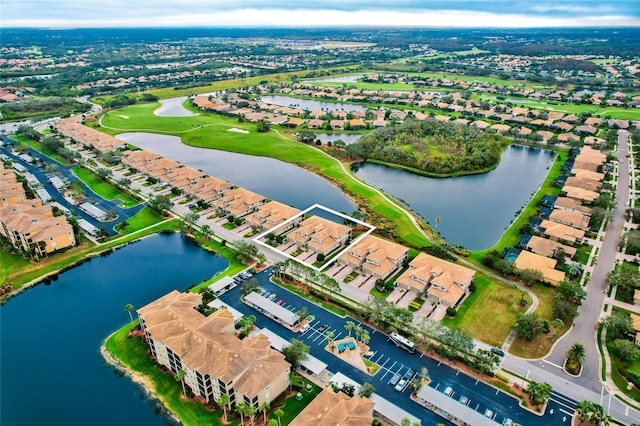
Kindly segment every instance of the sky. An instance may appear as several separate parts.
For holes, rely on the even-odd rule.
[[[451,27],[640,27],[640,0],[390,0],[383,1],[375,0],[300,0],[296,1],[274,0],[1,0],[0,26],[5,28],[18,27],[62,28],[103,27],[315,27],[396,26],[436,28]]]

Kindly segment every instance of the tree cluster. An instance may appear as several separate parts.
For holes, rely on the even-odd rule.
[[[431,173],[448,174],[459,172],[471,172],[495,166],[499,161],[505,141],[501,136],[482,131],[472,126],[465,126],[438,121],[434,119],[428,119],[423,121],[409,120],[400,125],[375,130],[363,136],[356,142],[347,146],[347,154],[352,158],[371,159]]]

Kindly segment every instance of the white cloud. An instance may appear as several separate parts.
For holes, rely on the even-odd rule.
[[[321,27],[390,26],[419,27],[560,27],[593,26],[603,27],[614,26],[640,26],[640,18],[631,16],[615,15],[598,15],[578,17],[553,17],[518,14],[505,14],[460,10],[441,10],[437,11],[417,10],[409,11],[377,10],[344,11],[336,10],[312,10],[302,9],[240,9],[212,12],[164,14],[161,8],[155,14],[149,9],[144,17],[124,14],[85,19],[80,18],[2,19],[2,27],[184,27],[191,26],[214,27]],[[200,0],[188,0],[196,2]]]

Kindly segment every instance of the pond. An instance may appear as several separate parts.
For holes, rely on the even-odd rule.
[[[315,174],[293,165],[274,159],[190,146],[182,144],[179,137],[147,133],[123,133],[117,137],[134,145],[157,153],[214,176],[220,178],[269,198],[302,210],[316,203],[321,204],[334,210],[352,213],[357,207],[335,186]]]
[[[167,99],[159,100],[161,106],[154,110],[154,115],[161,116],[174,117],[193,116],[197,114],[187,109],[183,106],[184,101],[186,101],[188,97],[184,96],[182,97],[178,97]]]
[[[174,289],[182,290],[211,276],[227,267],[228,263],[223,257],[206,252],[189,239],[179,234],[152,236],[123,247],[107,256],[95,258],[59,275],[50,285],[36,286],[9,300],[1,307],[0,340],[2,348],[2,372],[0,376],[2,425],[7,426],[55,425],[66,426],[75,424],[112,426],[118,424],[159,425],[174,424],[167,416],[155,414],[156,402],[148,399],[143,389],[126,377],[118,377],[112,368],[108,368],[99,352],[104,338],[130,320],[124,306],[129,303],[139,308]]]
[[[487,249],[495,244],[516,217],[516,212],[526,205],[541,185],[548,173],[555,156],[553,151],[511,144],[503,153],[501,161],[497,168],[488,173],[448,178],[431,178],[377,164],[365,163],[356,170],[357,176],[403,202],[439,232],[447,242],[473,250]],[[436,227],[436,216],[440,219]]]
[[[366,112],[367,108],[361,105],[355,104],[332,102],[327,102],[315,100],[301,99],[287,96],[277,95],[270,95],[266,96],[261,96],[261,101],[270,104],[299,108],[310,111],[317,110],[324,110],[328,111],[343,110],[347,112],[358,111]]]
[[[363,134],[357,133],[316,133],[314,135],[315,139],[319,140],[323,143],[334,142],[338,140],[342,140],[347,145],[351,144],[357,141]]]

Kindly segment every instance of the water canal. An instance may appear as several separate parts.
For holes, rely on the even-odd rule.
[[[377,164],[366,163],[358,168],[356,175],[360,178],[405,203],[416,213],[432,226],[436,227],[436,217],[441,218],[436,229],[447,242],[473,250],[485,249],[494,245],[515,218],[517,211],[526,205],[546,177],[555,156],[553,151],[519,145],[510,145],[503,153],[500,164],[489,173],[447,178],[431,178]]]
[[[0,309],[0,337],[3,369],[0,376],[2,425],[6,426],[57,425],[165,425],[171,422],[167,416],[158,416],[153,409],[157,402],[149,400],[142,388],[126,377],[118,377],[112,368],[108,368],[99,352],[103,339],[130,320],[123,307],[129,303],[139,308],[174,289],[182,290],[226,268],[228,262],[222,257],[206,252],[189,239],[179,234],[152,236],[126,246],[105,257],[98,257],[61,274],[49,285],[36,286],[7,301]]]

